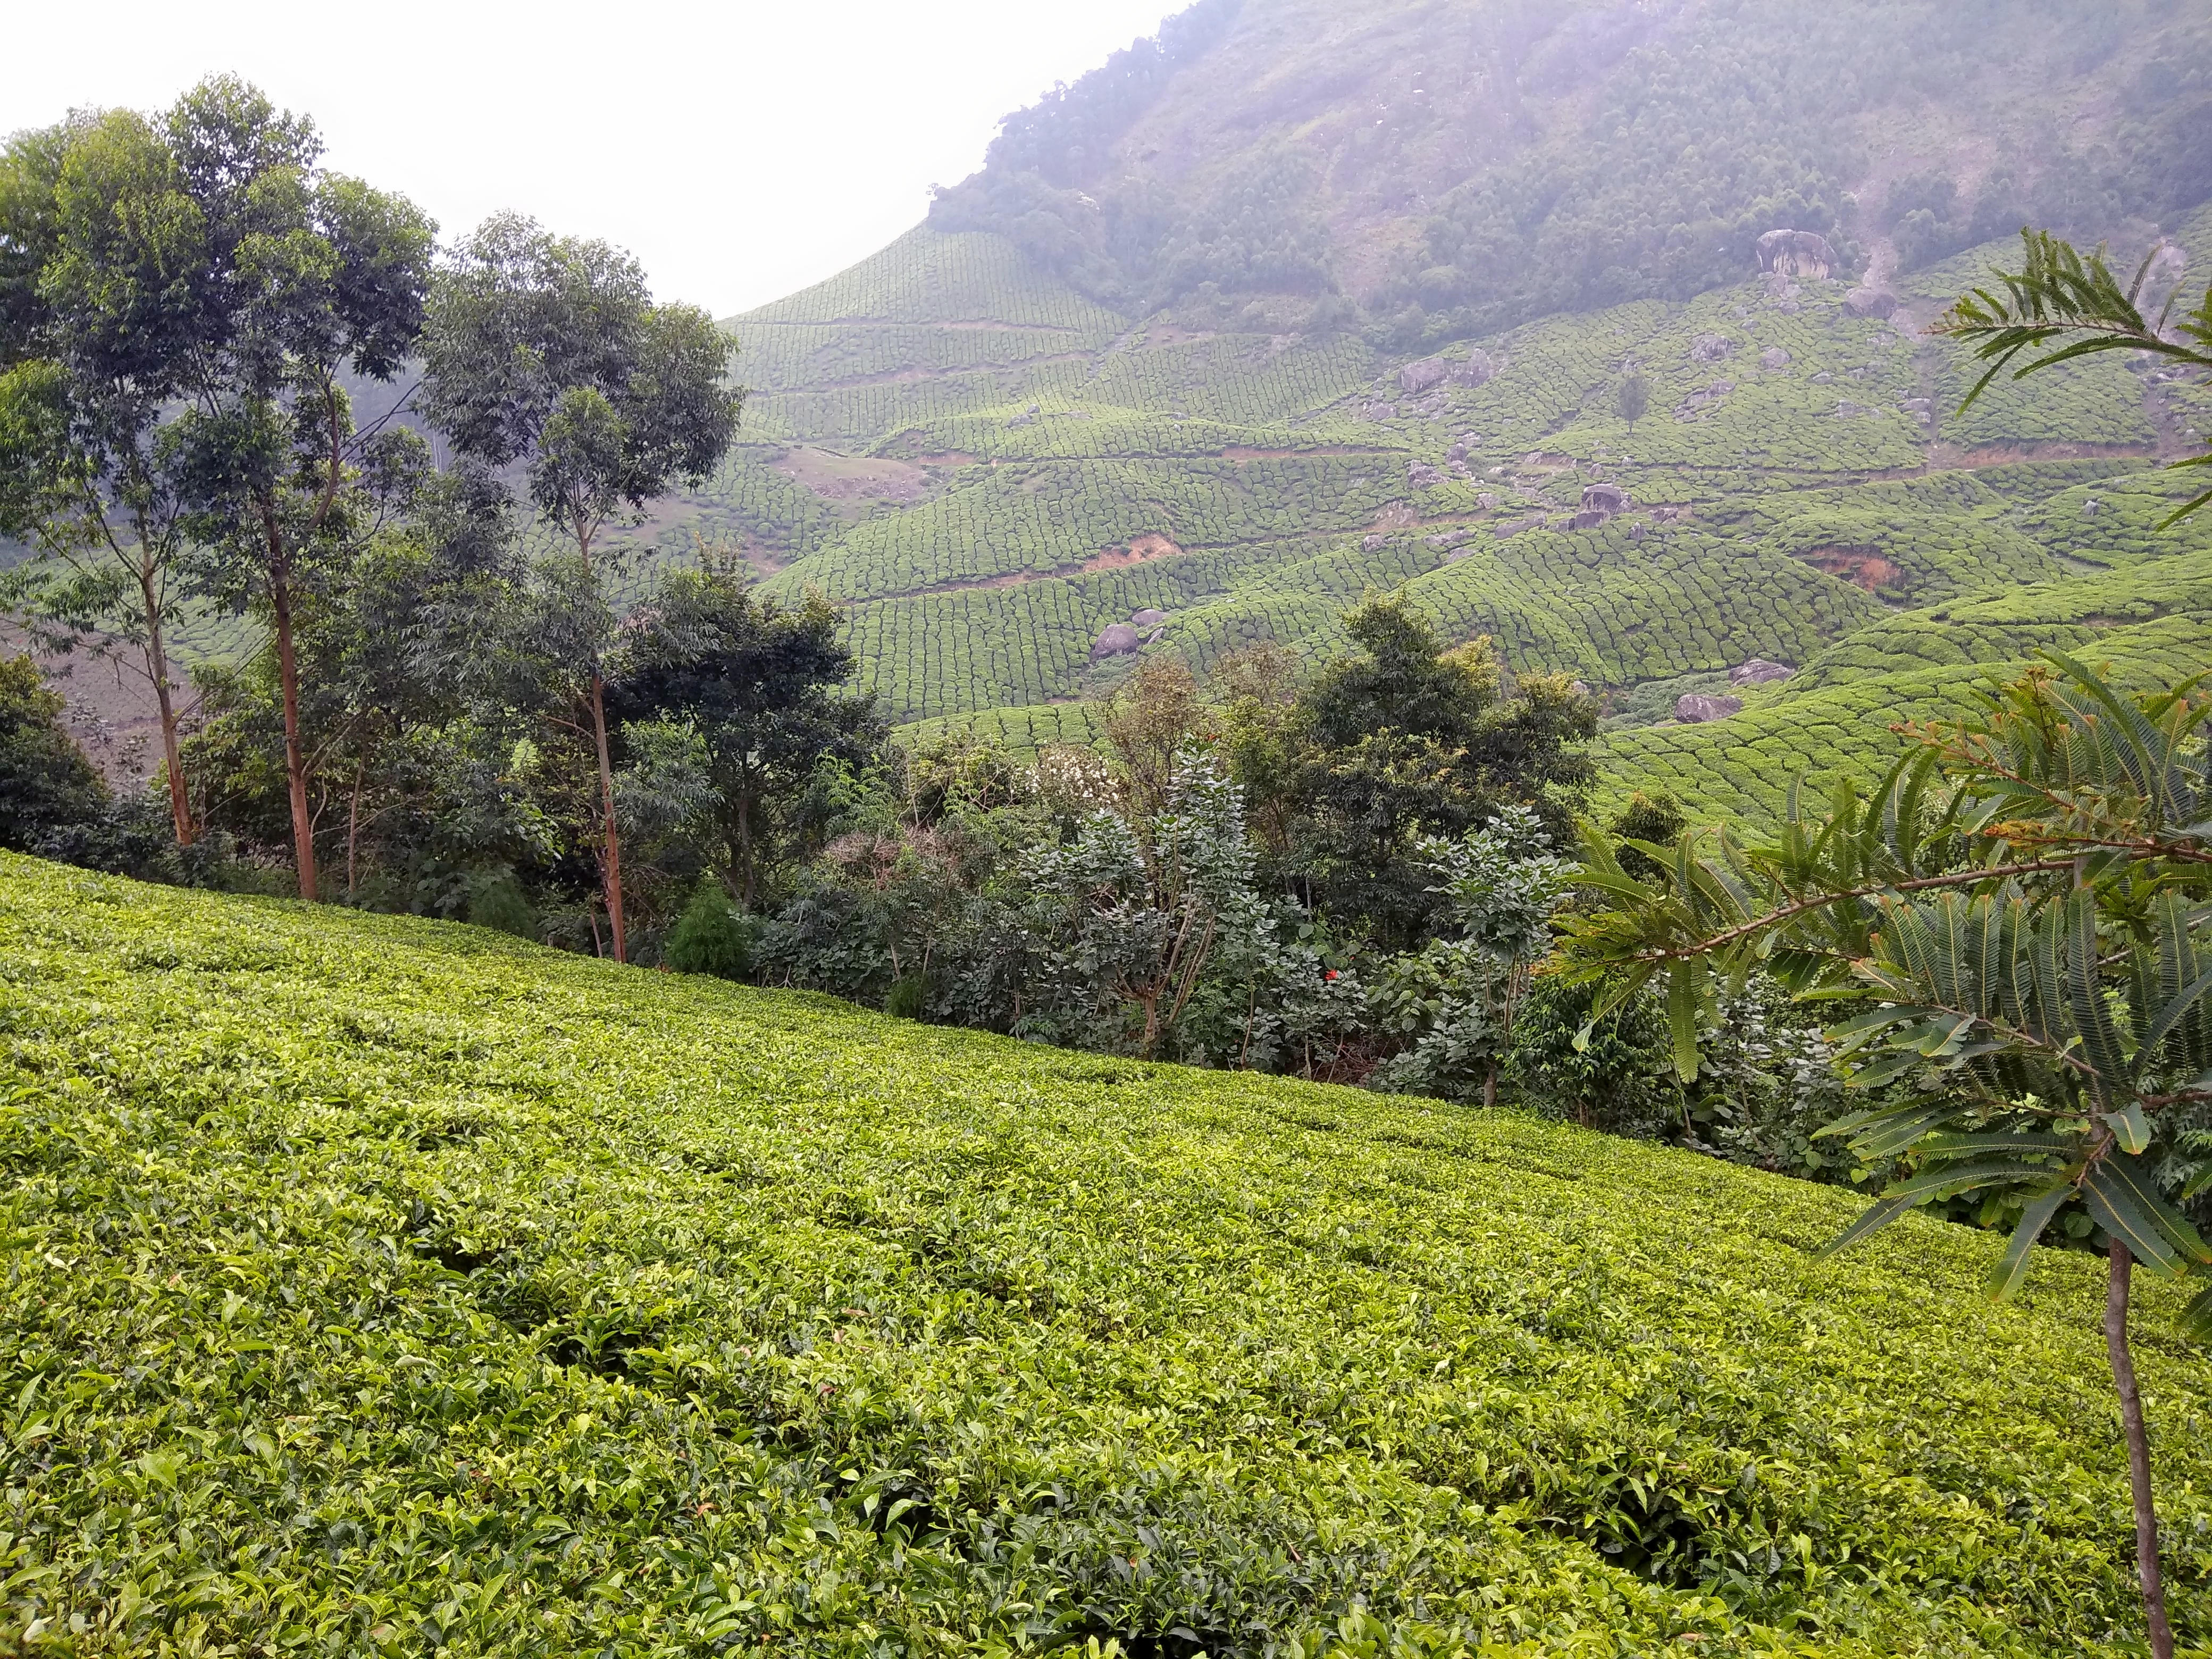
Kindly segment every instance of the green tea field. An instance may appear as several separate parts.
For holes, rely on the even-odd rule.
[[[155,888],[0,854],[0,1650],[27,1654],[894,1655],[1120,1651],[1127,1655],[2117,1655],[2136,1652],[2125,1468],[2099,1332],[2102,1263],[2043,1252],[2017,1304],[1993,1309],[1976,1294],[1997,1238],[1912,1218],[1838,1259],[1814,1254],[1856,1209],[1849,1194],[1538,1121],[1242,1074],[1184,1071],[898,1022],[824,1000],[628,969],[468,928]],[[2187,1644],[2212,1638],[2212,1392],[2200,1359],[2166,1334],[2179,1297],[2147,1285],[2138,1325],[2178,1622]]]
[[[1898,282],[1893,315],[1861,315],[1841,278],[1752,279],[1679,303],[1645,301],[1546,319],[1404,359],[1342,334],[1213,331],[1111,314],[1035,266],[995,234],[920,228],[841,277],[731,323],[752,395],[743,442],[715,480],[648,526],[634,581],[702,543],[745,552],[774,593],[819,590],[844,608],[862,683],[920,736],[966,725],[1023,748],[1093,732],[1091,709],[1146,653],[1177,655],[1203,674],[1224,649],[1272,641],[1314,662],[1341,649],[1340,614],[1366,592],[1401,588],[1454,641],[1489,635],[1515,671],[1571,672],[1605,703],[1601,795],[1664,786],[1709,816],[1771,813],[1778,761],[1824,773],[1880,757],[1893,720],[1960,708],[1967,686],[2040,642],[2083,643],[2112,624],[2110,574],[2151,560],[2162,576],[2153,640],[2112,639],[2116,666],[2203,652],[2212,641],[2185,590],[2212,532],[2157,532],[2182,487],[2150,470],[2184,438],[2192,389],[2111,357],[1992,393],[1962,416],[1963,353],[1921,332],[1958,292],[2009,256],[1995,242]],[[1959,636],[1947,609],[1962,603],[2033,615],[2040,631],[1987,638],[1941,665],[1899,659],[1899,628]],[[1729,690],[1728,672],[1755,658],[1800,671],[1709,726],[1673,723],[1679,692]],[[1137,656],[1094,650],[1105,628],[1154,611]],[[2197,211],[2179,243],[2212,255],[2212,212]],[[1619,403],[1630,377],[1645,386],[1648,410],[1632,422]]]

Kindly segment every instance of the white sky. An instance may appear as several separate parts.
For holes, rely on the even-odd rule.
[[[0,21],[0,133],[50,124],[75,106],[160,107],[205,74],[233,70],[259,84],[278,105],[312,113],[326,139],[326,164],[414,198],[451,239],[503,207],[529,213],[558,232],[605,237],[638,254],[661,297],[701,303],[720,317],[765,302],[844,269],[921,219],[931,183],[953,183],[975,168],[1000,118],[1156,27],[1186,0],[623,0],[586,6],[572,0],[383,0],[365,9],[279,0],[100,0],[93,6],[14,0]]]

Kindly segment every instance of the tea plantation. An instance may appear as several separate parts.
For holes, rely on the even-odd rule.
[[[1842,280],[1747,280],[1680,303],[1648,301],[1544,319],[1408,361],[1346,334],[1200,326],[1180,314],[1123,318],[1074,292],[991,234],[920,229],[839,277],[732,323],[753,394],[736,459],[662,525],[636,580],[702,538],[744,547],[776,593],[818,589],[846,609],[861,675],[893,721],[933,733],[962,725],[1020,745],[1082,734],[1131,661],[1091,655],[1101,630],[1143,610],[1169,614],[1144,651],[1176,654],[1203,673],[1225,649],[1272,640],[1316,662],[1341,649],[1340,613],[1368,590],[1401,588],[1455,640],[1489,634],[1516,671],[1567,671],[1600,695],[1610,716],[1600,759],[1608,793],[1663,785],[1705,813],[1771,811],[1773,751],[1754,705],[1733,721],[1656,733],[1677,682],[1725,690],[1725,672],[1754,656],[1818,672],[1793,691],[1850,692],[1848,702],[1791,725],[1790,764],[1829,768],[1871,757],[1896,717],[1956,707],[1972,674],[1898,682],[1882,630],[1949,604],[2032,592],[2049,620],[2104,616],[2093,593],[2067,598],[2064,584],[2205,545],[2156,529],[2179,488],[2151,470],[2194,416],[2198,387],[2110,358],[1995,391],[1963,417],[1964,356],[1921,329],[2011,249],[1995,242],[1900,282],[1894,316],[1857,315]],[[902,488],[855,498],[790,465],[805,449],[904,469]],[[1624,491],[1628,510],[1593,529],[1572,523],[1590,484]],[[2166,607],[2162,652],[2212,647],[2189,611]],[[2198,210],[2174,233],[2192,258],[2212,257],[2212,210]],[[1643,417],[1625,419],[1618,394],[1631,376],[1647,388]],[[2027,644],[1951,665],[2010,662]]]
[[[1343,649],[1342,613],[1369,591],[1401,589],[1455,641],[1487,634],[1515,672],[1567,672],[1603,702],[1602,795],[1665,787],[1704,817],[1774,811],[1778,766],[1826,772],[1885,753],[1894,720],[1957,708],[1975,683],[2036,647],[2148,619],[2111,603],[2112,573],[2212,547],[2212,516],[2177,532],[2157,528],[2185,489],[2156,463],[2182,451],[2212,392],[2134,357],[2100,357],[1990,392],[1964,416],[1965,356],[1922,331],[1948,302],[2017,250],[1992,242],[1897,281],[1894,315],[1858,315],[1844,278],[1746,278],[1683,301],[1644,301],[1542,319],[1416,356],[1389,355],[1360,333],[1113,311],[1041,269],[997,234],[920,228],[841,276],[729,323],[749,394],[739,443],[712,477],[622,537],[617,600],[641,603],[666,564],[742,554],[774,595],[818,590],[842,608],[862,683],[909,737],[966,727],[1021,747],[1082,738],[1135,658],[1092,655],[1103,630],[1146,611],[1167,614],[1140,647],[1206,672],[1224,651],[1271,641],[1315,663]],[[1709,726],[1671,725],[1678,690],[1729,691],[1727,672],[1757,657],[1800,672]],[[2201,605],[2159,599],[2153,657],[2212,656]],[[176,630],[186,660],[249,648],[253,630],[232,617],[190,614]],[[2017,596],[2039,620],[2033,635],[1961,632],[1959,621]],[[2172,228],[2196,271],[2212,263],[2212,207]],[[1590,486],[1621,491],[1626,507],[1594,526],[1579,516]],[[1646,388],[1641,418],[1625,418],[1620,393],[1632,378]],[[1948,641],[1940,663],[1915,654],[1937,635]]]
[[[1855,1210],[1849,1194],[1571,1129],[1245,1075],[1144,1066],[888,1020],[828,1000],[623,969],[475,930],[153,888],[0,857],[0,1135],[9,1273],[0,1297],[0,1646],[32,1654],[1018,1653],[1115,1640],[1129,1654],[2010,1655],[2133,1652],[2125,1469],[2098,1332],[2100,1263],[2052,1253],[2008,1310],[1976,1297],[1995,1238],[1912,1219],[1838,1260],[1813,1254]],[[2212,1394],[2201,1358],[2166,1336],[2175,1297],[2150,1285],[2139,1328],[2179,1623],[2190,1642],[2212,1638]]]

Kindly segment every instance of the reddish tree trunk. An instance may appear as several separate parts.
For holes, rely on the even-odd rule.
[[[2128,1451],[2136,1543],[2137,1571],[2154,1659],[2172,1659],[2175,1645],[2165,1605],[2148,1441],[2142,1409],[2130,1350],[2128,1332],[2132,1257],[2126,1247],[2116,1239],[2109,1247],[2110,1277],[2104,1327],[2110,1361],[2120,1401]]]

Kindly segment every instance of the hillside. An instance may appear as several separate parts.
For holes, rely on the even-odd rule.
[[[1356,317],[1381,324],[1401,349],[1629,300],[1685,299],[1732,280],[1753,238],[1777,224],[1822,234],[1855,276],[1874,260],[1911,269],[2036,220],[2083,229],[2170,216],[2197,201],[2212,171],[2212,89],[2203,76],[2212,18],[2196,5],[1964,3],[1846,0],[1808,12],[1737,0],[1547,0],[1541,4],[1390,0],[1349,9],[1322,0],[1200,0],[1148,41],[1007,119],[980,173],[938,196],[932,226],[1006,234],[1042,267],[1125,310],[1297,327]]]
[[[2,1640],[27,1653],[283,1650],[476,1654],[1023,1651],[1109,1637],[1131,1655],[1264,1652],[1378,1652],[1358,1604],[1421,1653],[1480,1637],[1485,1654],[2026,1654],[2132,1652],[2124,1468],[2097,1331],[2102,1268],[2090,1255],[2044,1253],[2019,1304],[1993,1310],[1974,1294],[1997,1239],[1912,1217],[1839,1260],[1811,1254],[1856,1207],[1849,1194],[1576,1130],[1260,1078],[1121,1062],[878,1018],[829,1000],[626,970],[471,929],[157,889],[0,855],[0,1128],[10,1271],[0,1298]],[[2149,1285],[2139,1334],[2184,1643],[2212,1638],[2205,1554],[2212,1407],[2199,1358],[2162,1334],[2178,1297]]]
[[[1962,416],[1963,355],[1921,331],[1963,289],[2015,253],[2008,232],[2031,216],[2132,259],[2164,243],[2155,292],[2212,274],[2212,0],[2119,5],[2041,0],[2030,28],[2001,0],[1840,0],[1811,15],[1740,0],[1201,0],[1159,33],[1006,120],[980,173],[939,194],[926,222],[851,270],[729,323],[750,395],[739,444],[712,479],[629,533],[624,604],[702,547],[743,555],[774,594],[818,589],[843,607],[862,682],[910,739],[969,727],[1022,749],[1096,739],[1098,707],[1146,653],[1177,656],[1203,675],[1226,650],[1271,640],[1316,663],[1342,649],[1341,613],[1369,590],[1401,588],[1453,641],[1488,635],[1513,673],[1565,672],[1601,700],[1600,797],[1664,784],[1705,817],[1771,814],[1787,778],[1879,763],[1896,718],[1954,710],[1976,680],[2063,641],[2147,676],[2212,654],[2203,584],[2212,528],[2154,533],[2179,489],[2153,469],[2199,441],[2212,388],[2116,356],[1992,392]],[[186,662],[254,649],[258,629],[200,609],[180,617],[173,641]],[[127,732],[146,712],[88,669],[71,694]],[[1735,697],[1734,717],[1679,725],[1679,697]],[[1762,271],[1759,236],[1788,227],[1802,258]],[[1754,659],[1793,671],[1779,682],[1731,684]]]
[[[679,557],[696,535],[746,548],[774,592],[817,586],[846,606],[863,674],[896,722],[975,721],[1023,746],[1091,734],[1091,708],[1133,661],[1093,651],[1104,628],[1152,609],[1167,615],[1144,649],[1177,653],[1202,672],[1224,648],[1273,638],[1316,660],[1339,647],[1338,616],[1366,589],[1402,586],[1452,638],[1492,635],[1516,672],[1566,671],[1605,700],[1610,731],[1603,753],[1609,790],[1658,773],[1709,811],[1771,808],[1769,729],[1838,734],[1813,746],[1820,767],[1872,757],[1889,738],[1863,718],[1955,703],[1954,683],[2040,643],[2097,637],[2113,625],[2111,573],[2160,560],[2148,641],[2113,637],[2116,660],[2185,658],[2204,647],[2203,598],[2191,585],[2212,533],[2151,534],[2179,487],[2146,471],[2200,422],[2203,390],[2108,358],[1954,413],[1966,383],[1960,352],[1917,331],[2008,249],[1995,243],[1894,283],[1900,310],[1887,319],[1856,315],[1842,282],[1764,276],[1675,303],[1651,301],[1544,320],[1415,358],[1380,352],[1354,335],[1255,334],[1116,319],[990,236],[920,229],[852,273],[735,324],[753,397],[744,447],[659,538]],[[1946,659],[1942,686],[1877,683],[1930,665],[1893,659],[1900,626],[1948,629],[1948,605],[2003,597],[2046,628]],[[1680,693],[1729,690],[1727,671],[1756,657],[1809,672],[1761,692],[1739,720],[1695,729],[1670,723]],[[2173,228],[2194,270],[2212,261],[2212,211],[2198,210]],[[1628,509],[1591,529],[1572,525],[1591,485],[1625,491]],[[1650,411],[1632,428],[1616,408],[1621,380],[1643,376]],[[1803,717],[1758,711],[1804,702]]]
[[[1206,0],[1133,51],[1007,121],[982,173],[941,196],[927,222],[850,272],[732,322],[751,397],[744,444],[713,483],[645,532],[670,557],[703,540],[744,550],[775,592],[817,588],[846,608],[864,684],[920,735],[969,724],[1023,747],[1094,736],[1095,708],[1135,660],[1100,648],[1105,629],[1150,611],[1139,650],[1176,653],[1202,673],[1224,649],[1272,639],[1316,661],[1340,647],[1340,614],[1365,590],[1402,586],[1452,639],[1492,635],[1514,672],[1565,671],[1604,702],[1603,792],[1664,781],[1706,813],[1771,811],[1778,762],[1820,771],[1880,757],[1892,717],[1952,708],[1976,672],[2063,639],[2154,672],[2208,646],[2197,574],[2212,532],[2152,540],[2172,491],[2143,472],[2202,425],[2205,389],[2109,357],[1954,412],[1969,380],[1962,354],[1919,331],[2012,247],[1997,235],[2030,214],[2134,254],[2167,239],[2164,288],[2210,267],[2211,101],[2196,49],[2212,10],[2195,3],[2137,15],[2060,3],[2023,39],[1991,7],[1840,5],[1811,25],[1729,1],[1525,8],[1399,3],[1346,13],[1301,0]],[[1785,224],[1826,237],[1830,261],[1760,272],[1757,235]],[[1969,601],[2006,623],[1933,660],[1916,643]],[[1741,695],[1742,714],[1704,726],[1673,723],[1682,693]],[[2115,610],[2112,574],[2157,558],[2155,589]],[[1744,696],[1728,672],[1754,658],[1801,672]],[[1625,508],[1583,526],[1591,489],[1621,491]],[[1644,382],[1649,412],[1623,419],[1620,387]],[[1702,220],[1657,226],[1694,201]]]

